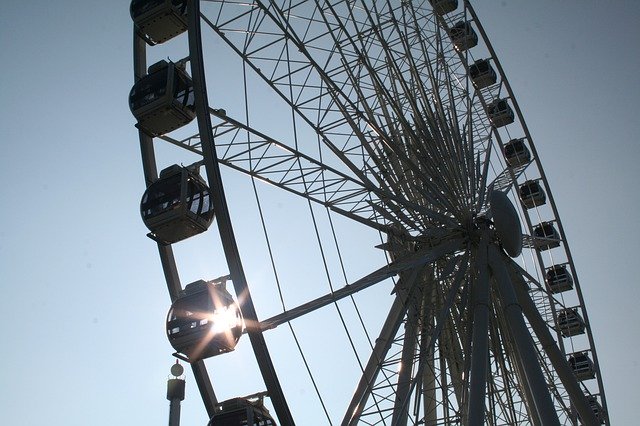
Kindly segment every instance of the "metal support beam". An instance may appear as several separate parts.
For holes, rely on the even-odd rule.
[[[599,424],[579,384],[564,355],[560,350],[544,320],[541,316],[529,294],[526,283],[521,275],[512,267],[510,270],[514,285],[516,295],[524,313],[531,327],[538,338],[543,348],[566,390],[581,420],[582,424],[590,426],[595,426]]]
[[[265,330],[272,329],[282,324],[331,304],[409,269],[431,263],[439,259],[445,255],[454,252],[462,247],[462,240],[453,240],[441,244],[435,247],[422,250],[412,255],[400,259],[387,265],[332,293],[320,297],[297,307],[291,309],[265,320],[260,323],[260,329]]]
[[[522,309],[518,301],[500,250],[497,246],[490,244],[488,252],[488,258],[492,276],[495,282],[502,307],[519,355],[536,410],[543,426],[559,426],[560,422],[555,408],[543,373],[538,360],[534,344],[523,317]]]
[[[433,350],[436,342],[440,337],[447,317],[451,314],[451,310],[456,299],[456,296],[459,292],[466,273],[466,268],[460,268],[456,274],[447,293],[446,297],[436,317],[436,327],[431,332],[427,344],[423,346],[422,351],[427,353]],[[423,372],[428,359],[424,357],[420,357],[416,370],[415,377],[411,382],[410,388],[408,395],[413,393]],[[406,407],[409,402],[409,398],[405,398],[401,407]]]
[[[544,426],[541,422],[537,411],[535,407],[535,401],[530,387],[528,384],[525,372],[526,367],[523,364],[516,346],[510,329],[507,327],[504,329],[505,333],[505,344],[508,344],[513,354],[511,361],[517,375],[522,390],[529,419],[533,426]]]
[[[409,277],[406,281],[401,278],[398,282],[396,296],[385,321],[379,336],[375,342],[374,348],[355,391],[350,404],[342,420],[342,426],[349,426],[356,425],[372,390],[373,385],[380,370],[380,365],[384,360],[401,324],[407,309],[407,302],[413,289],[418,281],[419,272],[424,268],[416,268],[411,273]]]
[[[405,325],[405,331],[402,349],[401,361],[399,366],[400,370],[398,375],[393,414],[392,421],[392,426],[406,426],[408,417],[408,407],[404,403],[405,399],[409,397],[410,386],[412,377],[411,376],[415,357],[418,326],[418,314],[419,306],[416,306],[421,300],[410,299],[408,309]]]
[[[424,412],[423,422],[425,426],[435,426],[437,419],[436,385],[435,366],[434,358],[435,350],[434,345],[431,345],[427,348],[428,333],[434,328],[434,311],[430,308],[434,301],[434,295],[435,285],[428,288],[425,287],[424,292],[421,316],[422,321],[421,328],[421,339],[420,356],[426,359],[422,375],[422,396]]]
[[[485,399],[487,384],[488,351],[489,297],[489,272],[487,262],[487,256],[488,244],[483,236],[477,249],[475,262],[478,273],[472,293],[473,313],[473,326],[472,337],[470,379],[469,394],[467,409],[467,420],[469,426],[484,426],[485,410]]]

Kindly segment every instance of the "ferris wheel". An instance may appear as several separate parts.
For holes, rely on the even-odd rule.
[[[167,335],[177,357],[190,364],[212,425],[374,424],[391,425],[579,425],[609,424],[603,384],[585,303],[562,224],[531,135],[497,57],[469,1],[445,0],[343,1],[241,1],[133,0],[135,82],[130,94],[130,107],[137,121],[147,188],[141,202],[142,217],[158,247],[172,303],[167,319]],[[222,274],[198,278],[183,288],[174,249],[211,234],[210,225],[218,227],[212,256],[223,260]],[[248,352],[256,371],[254,380],[239,377],[248,358],[233,362]],[[235,364],[235,382],[210,380],[207,365],[216,377]],[[170,147],[181,154],[160,161],[162,147]]]

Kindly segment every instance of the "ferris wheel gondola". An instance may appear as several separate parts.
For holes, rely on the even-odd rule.
[[[149,73],[135,83],[129,94],[129,105],[132,113],[138,121],[137,126],[151,136],[159,136],[182,127],[192,121],[195,117],[195,111],[193,89],[193,84],[186,71],[177,64],[163,60],[149,67]]]
[[[248,426],[275,426],[276,424],[274,420],[269,413],[268,409],[264,406],[263,399],[265,395],[261,394],[242,398],[234,398],[223,402],[218,405],[218,411],[211,419],[207,426],[233,426],[237,425]]]
[[[130,13],[136,27],[147,42],[151,45],[163,43],[183,33],[187,30],[187,0],[132,0],[130,7]]]
[[[166,328],[169,341],[176,351],[180,358],[188,362],[193,362],[233,351],[244,329],[243,318],[237,305],[225,287],[225,282],[207,282],[200,280],[186,286],[182,293],[173,303],[167,316]]]
[[[159,178],[147,188],[142,198],[140,208],[143,221],[150,231],[149,237],[164,244],[172,244],[206,231],[214,220],[214,213],[212,204],[210,200],[210,191],[205,182],[196,171],[176,165],[172,165],[161,172]]]

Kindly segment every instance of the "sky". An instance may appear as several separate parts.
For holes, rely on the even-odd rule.
[[[133,80],[131,24],[127,1],[63,0],[55,2],[35,0],[28,2],[3,2],[0,6],[0,57],[3,69],[0,79],[0,266],[0,310],[4,319],[0,379],[0,423],[11,425],[64,425],[161,424],[169,418],[164,386],[173,360],[163,327],[169,301],[156,248],[139,217],[139,202],[144,186],[137,134],[126,100]],[[640,67],[640,3],[635,1],[547,0],[537,2],[493,0],[473,3],[503,66],[528,124],[551,186],[577,267],[594,335],[612,422],[623,426],[637,423],[640,339],[638,305],[640,298],[636,264],[640,247],[639,192],[640,160],[637,71]],[[220,253],[210,253],[217,242],[213,235],[180,247],[177,253],[183,283],[227,274]],[[281,217],[296,217],[298,206],[288,205],[273,188],[262,190],[265,207],[271,209],[273,234],[279,234],[282,253],[295,251],[300,236],[285,231],[292,225]],[[251,386],[243,380],[246,359],[251,358],[244,343],[237,360],[210,365],[213,384],[236,382],[240,393]],[[251,185],[228,172],[224,177],[232,212],[238,223],[251,214],[241,194]],[[187,398],[183,404],[183,425],[206,425],[206,415],[192,377],[187,373]],[[277,304],[267,304],[260,291],[260,271],[269,267],[263,260],[245,265],[255,289],[261,315],[277,312]],[[238,230],[241,251],[251,259],[254,228]],[[333,338],[327,323],[316,339],[326,344]],[[273,341],[286,343],[274,351],[290,351],[291,340],[277,335]],[[325,424],[321,419],[304,421],[307,425]],[[367,241],[367,236],[355,235],[354,241]],[[301,260],[293,254],[290,263]]]

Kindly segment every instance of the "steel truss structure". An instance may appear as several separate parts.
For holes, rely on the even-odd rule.
[[[185,136],[169,133],[155,138],[140,130],[142,158],[147,187],[158,179],[157,145],[164,142],[194,154],[205,169],[228,270],[246,325],[246,332],[262,378],[255,391],[264,386],[281,425],[325,423],[411,425],[545,425],[610,424],[596,350],[580,286],[562,224],[531,135],[501,65],[470,2],[444,1],[204,1],[188,0],[187,53],[181,63],[188,64],[194,88],[197,129]],[[311,213],[319,210],[382,238],[375,250],[386,253],[387,261],[374,266],[366,273],[346,278],[343,284],[261,319],[250,291],[226,196],[220,165],[309,203]],[[293,332],[297,320],[335,305],[342,320],[341,302],[350,300],[357,306],[361,294],[378,285],[392,286],[392,293],[366,345],[349,338],[359,370],[350,398],[331,404],[300,349],[321,410],[309,421],[307,408],[293,405],[284,374],[273,359],[266,335],[287,324]],[[206,77],[215,62],[207,55],[212,46],[238,58],[241,108],[234,114],[221,97],[214,100],[225,109],[208,105],[221,82]],[[523,255],[509,258],[497,233],[489,200],[494,190],[510,197],[522,224]],[[182,289],[172,245],[157,243],[171,299],[176,300]],[[211,418],[218,402],[204,360],[190,364],[207,411]],[[137,29],[134,33],[135,80],[146,76],[151,47]],[[282,128],[254,124],[266,104],[284,110]],[[545,200],[528,208],[521,197],[520,185],[534,181],[545,194]],[[495,74],[492,82],[479,82],[473,75],[478,60],[485,60]],[[519,138],[528,149],[526,158],[508,159],[508,145]],[[556,289],[552,273],[560,266],[571,275],[571,285]],[[561,325],[569,309],[580,317],[581,327],[570,332]],[[575,361],[577,353],[591,362],[585,375]],[[343,323],[346,334],[367,322],[362,317],[358,324]],[[327,256],[321,247],[322,264]]]

